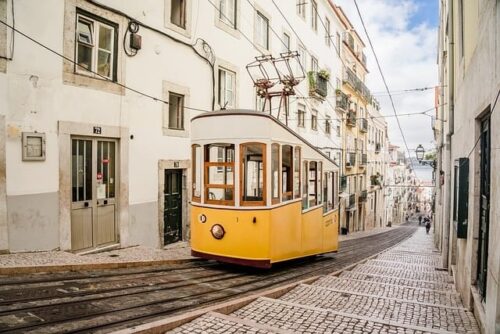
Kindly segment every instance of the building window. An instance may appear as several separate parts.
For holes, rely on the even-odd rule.
[[[319,70],[318,60],[315,57],[311,56],[311,71],[314,72],[318,72]]]
[[[234,160],[235,152],[233,144],[211,144],[205,146],[205,190],[205,203],[227,205],[234,205]],[[220,152],[223,152],[223,160],[220,159]],[[220,169],[222,169],[223,173],[219,173]]]
[[[332,134],[331,133],[331,120],[329,116],[326,116],[325,125],[325,133],[328,135]]]
[[[283,51],[286,52],[290,51],[290,37],[287,33],[283,33],[283,47],[284,47]]]
[[[296,5],[297,9],[297,13],[301,18],[305,19],[306,15],[306,0],[297,0],[297,4]]]
[[[309,175],[309,165],[307,161],[303,161],[303,166],[302,173],[303,177],[302,182],[302,210],[306,210],[309,206],[308,197],[308,189],[309,183],[308,179]]]
[[[236,29],[236,7],[237,5],[236,0],[220,0],[219,4],[219,20],[223,22],[231,27]]]
[[[269,21],[261,12],[257,11],[256,18],[256,25],[255,23],[256,29],[256,42],[257,44],[265,49],[269,49]]]
[[[186,29],[186,1],[188,0],[171,0],[171,12],[170,19],[171,23],[183,29]]]
[[[305,127],[305,106],[302,104],[298,104],[298,108],[297,112],[298,116],[298,122],[297,126],[300,127]]]
[[[279,193],[280,188],[279,181],[280,180],[279,176],[280,144],[273,143],[271,147],[271,193],[272,205],[280,202]]]
[[[258,93],[257,95],[257,90],[256,92],[256,110],[260,111],[264,111],[265,103],[265,98],[261,97]]]
[[[184,96],[176,93],[169,92],[169,118],[168,128],[176,130],[184,130]]]
[[[328,47],[332,46],[331,45],[331,35],[330,31],[331,29],[330,20],[327,18],[325,18],[325,42]]]
[[[461,59],[464,55],[464,11],[463,0],[459,0],[458,3],[459,21],[458,19],[459,31],[459,44],[460,42],[459,49],[459,55]]]
[[[310,161],[309,163],[308,176],[308,180],[309,184],[308,189],[308,207],[312,207],[317,205],[318,203],[318,164],[316,161]]]
[[[103,77],[115,81],[115,77],[116,51],[115,45],[116,27],[94,19],[91,19],[79,14],[77,16],[76,45],[76,63],[77,61],[76,71],[91,75],[96,72],[96,77]]]
[[[219,104],[222,109],[229,108],[235,108],[235,81],[236,73],[223,69],[219,69],[219,95],[218,93],[219,100]]]
[[[317,112],[316,110],[312,110],[311,117],[311,129],[316,131],[317,129]]]
[[[293,147],[289,145],[282,145],[282,152],[281,176],[282,192],[282,200],[285,201],[293,199],[293,176],[292,172],[293,164]]]
[[[298,66],[297,71],[300,73],[304,70],[308,69],[307,68],[307,54],[305,49],[301,44],[300,46],[299,44],[298,49],[300,63],[301,64],[296,66]],[[300,69],[300,65],[301,65],[302,66]]]
[[[242,184],[241,195],[241,205],[245,206],[254,205],[265,205],[266,202],[264,185],[266,184],[266,177],[265,173],[266,169],[265,164],[265,158],[266,144],[257,143],[240,144],[241,164],[240,174],[242,179],[241,184]]]
[[[318,23],[318,16],[317,3],[315,0],[311,0],[311,25],[314,31],[317,31]]]

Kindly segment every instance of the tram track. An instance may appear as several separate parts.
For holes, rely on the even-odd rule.
[[[209,305],[235,297],[239,297],[282,284],[289,283],[308,277],[336,271],[392,246],[407,238],[415,231],[415,227],[403,227],[368,237],[342,241],[339,253],[277,265],[275,268],[266,271],[218,264],[214,262],[200,262],[201,266],[175,266],[168,268],[143,268],[143,270],[103,270],[98,272],[71,274],[66,281],[63,274],[53,275],[30,277],[16,277],[0,284],[0,332],[29,333],[63,332],[70,333],[102,333],[154,320],[164,316],[176,314],[195,307]],[[83,291],[71,291],[63,298],[54,297],[54,291],[70,284],[85,285],[94,287]],[[33,297],[27,294],[16,299],[16,292],[25,288],[32,283]],[[25,319],[17,324],[12,320],[9,324],[9,319]],[[40,289],[49,291],[40,293],[37,299],[36,294]],[[141,279],[140,284],[130,282]],[[107,286],[101,282],[114,282]],[[164,278],[169,282],[161,282]]]

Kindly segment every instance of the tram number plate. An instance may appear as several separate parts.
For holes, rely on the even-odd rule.
[[[102,128],[97,126],[94,126],[93,129],[93,133],[96,134],[102,134]]]

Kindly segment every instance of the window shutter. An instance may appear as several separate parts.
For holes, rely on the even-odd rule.
[[[457,238],[467,238],[468,222],[468,213],[469,191],[469,158],[460,158],[455,161],[456,171],[458,172],[458,176],[455,177],[458,182],[456,193],[457,197],[456,202],[456,220]]]

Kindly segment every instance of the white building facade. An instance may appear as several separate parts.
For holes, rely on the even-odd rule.
[[[339,55],[339,44],[344,31],[330,1],[249,1],[237,0],[207,1],[177,0],[129,2],[114,0],[49,0],[42,3],[25,0],[10,1],[0,0],[0,19],[12,27],[14,17],[16,33],[4,25],[0,26],[0,175],[0,251],[15,252],[59,249],[73,251],[93,250],[98,248],[142,245],[157,247],[189,238],[189,203],[193,186],[191,167],[190,119],[198,114],[224,108],[256,109],[262,106],[245,67],[256,56],[269,53],[277,57],[288,50],[298,51],[307,75],[290,100],[289,126],[340,163],[342,116],[336,112],[335,89],[340,88],[343,70]],[[330,74],[325,87],[319,92],[309,79],[322,70]]]

